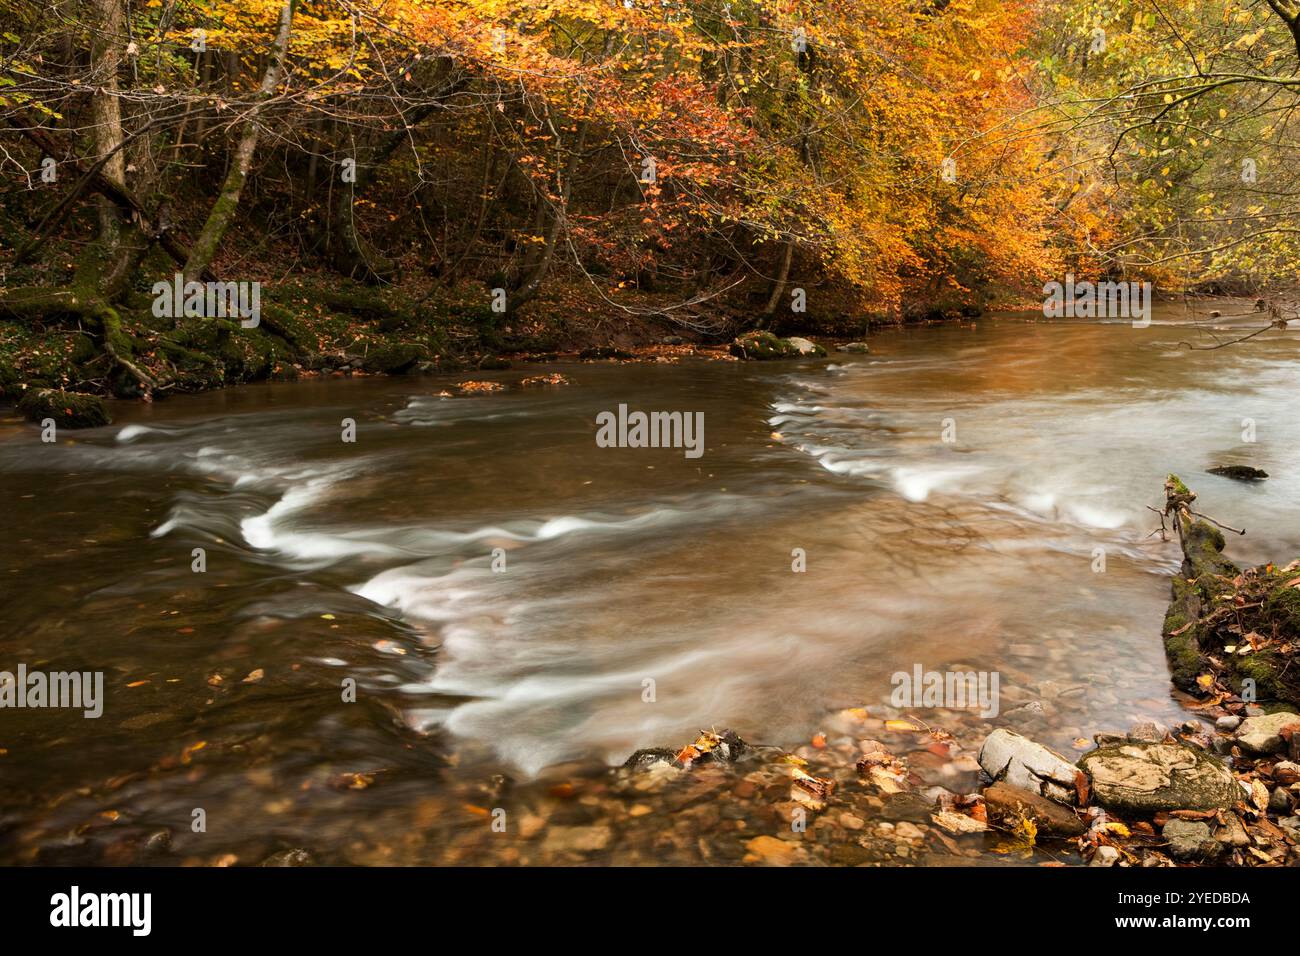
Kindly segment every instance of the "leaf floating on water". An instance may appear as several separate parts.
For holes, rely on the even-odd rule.
[[[248,674],[242,681],[242,683],[248,684],[260,682],[264,677],[264,670],[261,668],[257,668]]]
[[[920,732],[923,728],[907,720],[899,719],[892,719],[885,722],[885,728],[890,731],[909,732]]]

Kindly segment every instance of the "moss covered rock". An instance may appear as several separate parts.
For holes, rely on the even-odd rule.
[[[98,427],[110,424],[111,419],[104,401],[95,395],[51,389],[38,388],[26,390],[18,404],[18,409],[27,419],[39,423],[48,418],[54,420],[58,426],[73,428],[85,428]]]
[[[366,372],[395,375],[410,372],[424,357],[423,351],[419,346],[408,343],[397,343],[372,348],[365,357],[362,366]]]
[[[823,357],[826,353],[825,349],[806,339],[800,338],[782,338],[769,331],[756,331],[739,336],[733,343],[730,350],[733,355],[741,358],[753,360],[767,360],[802,357],[815,355]]]
[[[1205,751],[1176,744],[1130,742],[1121,745],[1097,748],[1080,759],[1079,766],[1089,775],[1094,800],[1106,809],[1131,813],[1151,813],[1164,810],[1209,810],[1231,808],[1242,794],[1234,776],[1222,763]]]

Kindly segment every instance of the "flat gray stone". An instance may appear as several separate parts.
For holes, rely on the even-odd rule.
[[[1199,821],[1190,821],[1178,819],[1170,819],[1163,828],[1162,834],[1168,845],[1169,854],[1176,859],[1185,861],[1214,859],[1224,851],[1224,845],[1213,838],[1207,824]]]
[[[1248,751],[1259,754],[1283,753],[1287,745],[1279,734],[1283,728],[1292,724],[1300,724],[1300,715],[1286,711],[1266,715],[1249,717],[1240,725],[1235,734],[1235,741]]]
[[[1097,749],[1085,755],[1079,763],[1091,779],[1094,800],[1107,809],[1132,812],[1150,812],[1181,809],[1205,810],[1230,808],[1239,798],[1240,790],[1231,772],[1219,761],[1204,751],[1176,744],[1131,742]]]

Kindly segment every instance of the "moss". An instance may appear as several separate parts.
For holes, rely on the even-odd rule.
[[[771,332],[761,331],[746,334],[736,338],[731,347],[731,353],[737,357],[755,360],[770,360],[788,357],[799,354],[782,339]]]
[[[414,368],[416,364],[424,358],[423,350],[418,346],[408,343],[396,343],[371,349],[365,357],[363,367],[367,372],[387,374],[403,374]]]
[[[94,395],[50,389],[29,389],[18,403],[18,411],[31,421],[39,423],[48,418],[54,420],[58,426],[72,428],[85,428],[105,426],[111,423],[111,418],[102,399]]]
[[[274,303],[263,303],[260,312],[261,327],[266,332],[279,337],[296,351],[302,354],[309,354],[315,351],[317,346],[317,339],[308,326],[293,310]]]
[[[1268,622],[1288,634],[1300,636],[1300,590],[1279,580],[1275,582],[1263,604],[1263,614]],[[1284,575],[1288,581],[1295,577],[1291,571]]]
[[[1164,645],[1173,683],[1181,689],[1191,691],[1195,689],[1197,676],[1202,672],[1203,664],[1200,645],[1200,628],[1196,623],[1200,600],[1196,586],[1177,576],[1173,583],[1173,597],[1167,610],[1163,627]]]
[[[94,342],[90,337],[82,333],[76,333],[71,340],[71,347],[69,353],[69,360],[75,364],[83,364],[94,359],[98,352]]]
[[[1177,475],[1171,473],[1167,475],[1166,483],[1171,486],[1175,494],[1186,496],[1190,496],[1191,492],[1188,488]]]
[[[1226,540],[1219,530],[1205,521],[1198,519],[1185,530],[1183,543],[1185,559],[1184,564],[1185,577],[1194,577],[1210,596],[1228,590],[1229,583],[1217,579],[1225,577],[1230,580],[1240,574],[1240,568],[1222,555]]]

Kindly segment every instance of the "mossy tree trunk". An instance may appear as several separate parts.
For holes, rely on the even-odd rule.
[[[255,101],[249,110],[225,180],[200,233],[193,245],[183,271],[186,281],[197,280],[208,268],[239,204],[260,136],[262,110],[278,86],[283,71],[297,0],[285,0],[281,8],[277,33]]]

